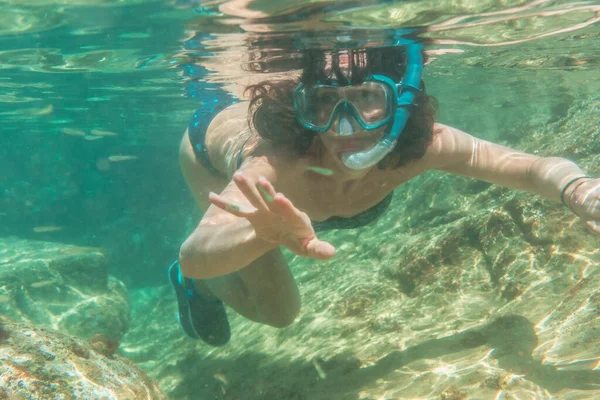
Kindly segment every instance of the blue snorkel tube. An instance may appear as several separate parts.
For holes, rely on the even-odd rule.
[[[401,91],[395,106],[394,117],[387,127],[383,137],[372,147],[363,151],[343,154],[341,158],[343,162],[349,169],[360,170],[372,167],[382,160],[396,146],[398,139],[404,128],[410,116],[410,109],[414,102],[417,93],[421,92],[421,78],[423,67],[422,45],[417,43],[407,44],[407,67],[404,75],[400,83],[396,84],[396,89]]]

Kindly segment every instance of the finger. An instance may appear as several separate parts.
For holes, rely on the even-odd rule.
[[[306,246],[307,253],[307,257],[323,260],[328,259],[334,256],[335,252],[335,247],[329,243],[315,238]]]
[[[589,231],[598,235],[600,235],[600,222],[598,221],[588,221],[585,223]]]
[[[249,179],[245,177],[241,172],[237,172],[233,175],[233,179],[237,186],[245,197],[247,198],[251,205],[260,210],[267,210],[268,208],[266,204],[255,185],[251,184]]]
[[[245,218],[257,211],[249,206],[237,203],[225,198],[224,197],[210,191],[209,196],[210,202],[217,207],[233,215],[240,217]]]
[[[292,218],[296,217],[300,218],[300,212],[292,203],[286,196],[281,193],[276,193],[273,197],[273,201],[269,205],[270,210],[275,213],[283,217]]]

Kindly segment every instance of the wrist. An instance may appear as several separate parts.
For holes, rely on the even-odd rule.
[[[589,176],[582,176],[576,177],[570,180],[564,185],[560,195],[560,199],[562,203],[566,206],[570,208],[571,199],[575,191],[580,185],[588,180],[593,179]]]

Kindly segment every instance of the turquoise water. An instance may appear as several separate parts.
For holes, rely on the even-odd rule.
[[[586,232],[564,208],[534,195],[497,188],[465,178],[434,173],[419,177],[397,190],[391,210],[375,226],[323,235],[339,248],[332,261],[316,262],[286,254],[304,300],[302,313],[293,326],[280,330],[249,322],[231,311],[232,343],[218,351],[183,336],[175,318],[175,301],[165,279],[167,266],[177,257],[179,247],[201,217],[179,171],[178,154],[180,139],[194,110],[203,102],[222,97],[240,97],[246,84],[268,77],[286,76],[294,66],[290,44],[301,39],[301,30],[370,29],[369,42],[378,40],[382,29],[416,28],[431,58],[423,73],[428,92],[439,100],[439,121],[488,140],[538,155],[570,157],[594,176],[599,176],[600,3],[593,1],[510,1],[368,2],[137,0],[5,0],[0,3],[0,231],[3,240],[1,268],[9,269],[25,256],[36,259],[35,247],[59,248],[61,254],[98,253],[111,276],[123,282],[129,295],[131,320],[120,329],[120,352],[149,374],[169,399],[587,399],[600,398],[600,367],[598,238]],[[0,304],[9,317],[60,329],[61,311],[52,310],[50,319],[28,317],[20,297],[31,285],[0,274]],[[71,284],[66,280],[40,277],[33,292]],[[251,74],[242,67],[261,62],[265,73]],[[44,294],[36,292],[31,304],[44,303]],[[329,45],[330,36],[321,35],[321,45]]]

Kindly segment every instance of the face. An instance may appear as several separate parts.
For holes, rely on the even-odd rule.
[[[353,172],[341,161],[346,156],[369,149],[381,139],[387,126],[391,120],[393,112],[393,105],[396,99],[391,84],[380,78],[374,77],[370,80],[359,84],[348,86],[335,86],[319,84],[309,86],[299,85],[294,92],[295,109],[300,122],[306,127],[319,132],[318,136],[326,150],[333,160],[339,172],[346,171],[354,177],[362,174]]]
[[[348,80],[339,80],[335,78],[328,78],[321,81],[299,84],[293,94],[294,106],[299,122],[305,127],[319,133],[318,137],[328,153],[332,157],[336,164],[343,166],[342,170],[348,169],[342,161],[353,153],[367,150],[377,143],[383,136],[385,129],[393,119],[398,97],[398,84],[390,78],[385,76],[375,74],[364,77],[361,83],[349,84]],[[349,73],[349,66],[347,58],[340,57],[339,68],[347,77]]]
[[[300,122],[306,127],[319,132],[319,137],[327,151],[336,161],[340,161],[342,156],[369,149],[382,138],[383,134],[393,115],[393,105],[396,99],[394,92],[393,82],[388,82],[382,77],[375,76],[364,82],[349,86],[340,86],[320,84],[306,86],[302,84],[294,91],[295,109]]]

